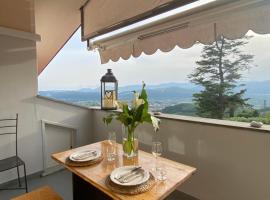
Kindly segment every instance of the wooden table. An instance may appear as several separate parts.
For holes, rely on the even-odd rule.
[[[122,156],[122,145],[117,144],[117,149],[118,155],[115,161],[108,162],[105,154],[108,143],[107,141],[103,141],[69,150],[64,152],[52,154],[52,158],[63,165],[73,173],[73,200],[83,200],[91,197],[96,200],[102,199],[133,200],[160,200],[165,198],[192,175],[196,170],[195,168],[163,158],[159,158],[159,162],[165,166],[167,171],[167,180],[162,182],[158,181],[150,191],[137,195],[125,195],[112,192],[106,185],[105,181],[107,177],[112,171],[114,169],[121,166],[130,165],[139,165],[148,170],[150,170],[154,167],[155,159],[152,154],[143,151],[139,151],[139,156],[132,159],[127,159]],[[100,149],[105,156],[102,162],[86,167],[70,167],[65,164],[65,160],[70,154],[79,150],[86,150],[89,149]]]

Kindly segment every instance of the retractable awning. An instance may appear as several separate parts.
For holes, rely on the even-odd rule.
[[[82,33],[82,39],[83,41],[111,31],[116,30],[129,24],[131,24],[167,11],[173,8],[182,6],[198,0],[91,0],[81,9],[82,23],[83,28]]]
[[[244,36],[248,30],[252,30],[257,33],[262,34],[270,33],[270,0],[216,0],[201,6],[192,8],[163,19],[146,24],[133,29],[121,32],[121,33],[100,39],[94,40],[90,40],[90,48],[98,48],[102,63],[107,63],[109,60],[116,61],[120,58],[127,59],[131,56],[137,57],[144,53],[149,55],[155,53],[159,49],[164,52],[167,52],[173,49],[176,45],[182,48],[189,48],[198,41],[204,44],[208,44],[214,42],[216,38],[222,35],[229,39],[235,39]],[[111,13],[105,10],[104,16],[111,17]],[[84,27],[86,27],[86,19],[84,22]],[[85,16],[87,16],[87,10],[85,10]],[[119,12],[119,10],[115,10],[115,12]]]

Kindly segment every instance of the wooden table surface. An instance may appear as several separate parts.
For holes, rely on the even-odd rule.
[[[52,155],[52,158],[63,165],[69,170],[73,173],[77,175],[114,199],[121,200],[158,200],[163,199],[166,197],[193,174],[196,170],[195,168],[170,160],[163,158],[159,158],[159,163],[165,166],[167,173],[167,181],[157,181],[154,187],[150,191],[137,195],[125,195],[112,192],[109,188],[106,187],[105,182],[108,175],[116,168],[121,166],[130,165],[139,165],[148,170],[151,170],[155,165],[155,159],[152,154],[143,151],[139,151],[139,156],[132,159],[127,159],[122,156],[122,145],[117,144],[117,149],[118,155],[115,161],[108,162],[106,158],[106,146],[108,145],[108,141],[102,141],[96,143],[65,151],[66,152],[56,153]],[[99,149],[103,152],[104,157],[103,161],[97,164],[91,166],[83,167],[71,167],[66,165],[65,162],[66,159],[70,154],[79,150],[86,150],[89,149]]]

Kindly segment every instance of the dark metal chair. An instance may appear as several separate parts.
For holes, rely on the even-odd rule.
[[[15,144],[16,142],[16,148],[15,155],[7,158],[0,160],[0,172],[1,172],[17,168],[18,181],[19,187],[13,188],[0,188],[0,190],[6,190],[21,189],[25,189],[27,193],[28,191],[27,181],[26,174],[26,170],[25,163],[18,155],[18,144],[17,140],[18,126],[18,115],[17,113],[15,119],[14,117],[2,119],[0,119],[0,136],[7,135],[15,135],[16,139]],[[22,166],[23,166],[24,172],[24,179],[25,185],[26,186],[22,187],[19,167]]]

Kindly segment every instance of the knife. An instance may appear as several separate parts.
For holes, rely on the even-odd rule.
[[[89,151],[91,152],[86,152],[82,153],[79,155],[72,157],[76,160],[81,160],[91,157],[95,156],[98,154],[94,151]]]
[[[142,177],[142,175],[140,172],[139,174],[135,174],[131,176],[130,177],[120,181],[122,183],[128,183],[140,177]]]
[[[138,170],[141,169],[141,165],[140,167],[136,167],[130,171],[118,177],[115,177],[116,179],[120,181],[125,178],[126,178],[130,175],[131,175]]]

